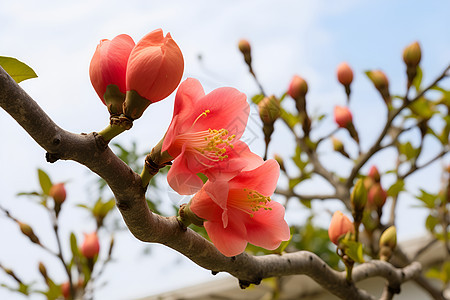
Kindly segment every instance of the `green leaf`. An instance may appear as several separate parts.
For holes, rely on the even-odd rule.
[[[414,148],[410,142],[408,140],[408,142],[400,144],[399,143],[398,149],[401,155],[402,154],[403,154],[407,160],[411,160],[416,157],[418,153],[418,149]]]
[[[302,179],[301,177],[295,177],[297,178],[293,178],[289,179],[289,189],[292,189],[303,180]]]
[[[388,196],[395,197],[402,191],[404,190],[404,182],[403,180],[399,180],[393,184],[387,191]]]
[[[43,170],[39,169],[38,170],[38,176],[40,184],[41,187],[44,195],[49,195],[50,188],[52,187],[52,183],[49,176]]]
[[[439,224],[439,219],[434,216],[430,214],[427,218],[425,224],[426,227],[429,231],[433,233],[436,226],[437,225]]]
[[[347,240],[342,242],[347,246],[345,250],[345,253],[354,261],[358,263],[364,263],[363,252],[362,244],[359,242],[358,242]]]
[[[76,237],[74,233],[71,233],[70,236],[70,245],[72,253],[74,258],[80,256],[78,248],[77,241]]]
[[[201,173],[198,173],[196,174],[202,181],[204,185],[208,179],[208,178],[205,174]]]
[[[299,119],[295,116],[292,113],[288,112],[282,108],[280,110],[280,116],[287,124],[290,128],[293,128],[299,121]]]
[[[436,207],[437,203],[436,203],[438,199],[438,195],[429,193],[422,189],[420,189],[421,194],[415,198],[423,202],[424,207],[432,209]]]
[[[0,66],[14,79],[16,83],[20,83],[22,81],[33,78],[36,78],[37,76],[33,69],[24,63],[14,58],[10,57],[8,57],[0,56]]]
[[[264,95],[260,94],[256,94],[258,95],[254,95],[251,99],[253,103],[258,104],[264,97]]]
[[[273,253],[276,254],[282,254],[291,241],[293,236],[293,234],[291,234],[290,237],[291,238],[287,241],[282,241],[280,245],[277,249],[273,250]]]
[[[312,208],[311,200],[307,199],[309,200],[304,199],[300,199],[301,204],[302,204],[306,207],[310,209]]]

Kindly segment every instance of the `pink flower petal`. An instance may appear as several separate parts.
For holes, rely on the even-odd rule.
[[[266,205],[273,210],[268,210],[260,209],[254,213],[254,216],[247,220],[246,224],[247,234],[247,239],[249,243],[271,250],[277,249],[282,241],[287,241],[290,237],[290,230],[288,225],[284,219],[285,209],[280,203],[275,202],[272,200]]]
[[[229,257],[234,256],[240,254],[245,251],[247,243],[245,239],[246,233],[245,227],[239,224],[229,224],[225,229],[221,222],[216,222],[206,221],[204,225],[209,237],[218,250],[224,255]]]
[[[167,180],[170,186],[181,195],[191,195],[200,190],[203,185],[202,180],[194,173],[188,168],[186,160],[182,159],[182,155],[173,161],[173,164],[169,171],[167,176]]]
[[[257,191],[263,195],[268,196],[272,195],[276,187],[279,176],[279,170],[280,168],[278,164],[274,159],[270,159],[265,162],[261,165],[253,170],[245,171],[241,173],[230,181],[230,189],[245,189],[243,188],[251,189]]]

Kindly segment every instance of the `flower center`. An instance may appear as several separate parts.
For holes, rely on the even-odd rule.
[[[228,206],[239,210],[247,214],[251,217],[253,217],[255,212],[256,212],[260,209],[269,210],[273,209],[267,205],[271,200],[271,198],[263,195],[258,192],[254,190],[248,189],[243,189],[241,190],[230,190],[229,195],[228,202]]]
[[[236,135],[230,135],[227,129],[213,129],[209,128],[208,130],[193,132],[189,131],[183,134],[180,134],[177,139],[181,145],[186,144],[186,150],[194,152],[209,161],[214,162],[222,161],[229,157],[226,154],[226,147],[234,148],[232,142]],[[210,110],[205,110],[194,120],[191,129],[201,117],[206,117]],[[208,166],[205,162],[198,160],[201,164]]]

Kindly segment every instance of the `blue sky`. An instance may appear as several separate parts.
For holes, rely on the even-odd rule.
[[[74,132],[100,131],[108,123],[108,114],[89,83],[88,70],[89,62],[99,40],[127,32],[137,41],[147,32],[160,27],[171,33],[183,52],[186,64],[184,77],[197,77],[203,84],[206,91],[222,86],[232,86],[251,96],[258,90],[248,73],[236,45],[241,37],[252,43],[254,67],[267,92],[279,95],[285,91],[293,74],[300,74],[309,83],[308,108],[312,113],[331,113],[334,105],[346,103],[343,89],[335,80],[335,68],[342,61],[348,61],[355,73],[351,105],[363,145],[367,145],[380,128],[384,114],[382,102],[363,73],[365,70],[381,68],[387,73],[394,93],[403,93],[405,81],[401,52],[407,44],[419,39],[423,52],[424,82],[430,82],[450,61],[450,1],[359,1],[355,0],[341,1],[322,0],[306,1],[231,0],[227,1],[126,1],[89,0],[75,1],[4,1],[0,3],[0,55],[16,57],[33,67],[40,77],[20,84],[61,127]],[[4,111],[0,110],[0,136],[3,142],[0,148],[0,163],[4,170],[0,174],[1,204],[38,228],[45,228],[44,215],[31,208],[26,200],[15,196],[16,192],[37,189],[36,168],[44,168],[56,182],[68,180],[69,205],[91,199],[85,178],[88,170],[72,162],[60,162],[50,165],[45,162],[44,153]],[[138,256],[139,243],[124,232],[119,237],[123,251],[130,254],[106,271],[110,286],[99,291],[98,298],[127,299],[212,278],[209,272],[194,266],[183,257],[161,246],[153,246],[153,255],[142,262]],[[142,151],[150,150],[164,133],[171,119],[173,96],[151,106],[129,132],[119,137],[118,141],[126,145],[136,140]],[[3,241],[0,251],[0,262],[19,266],[24,277],[37,277],[37,269],[26,272],[39,259],[46,261],[53,272],[61,275],[61,270],[28,244],[16,238],[17,228],[4,218],[0,218],[0,237]],[[409,223],[408,219],[423,219],[425,214],[405,203],[400,209],[407,211],[399,220],[399,235],[405,239],[423,233],[419,222]],[[66,215],[67,221],[61,228],[66,232],[75,226],[80,234],[93,228],[83,215]],[[427,179],[427,186],[431,191],[439,187],[438,165],[425,172],[425,177],[412,179],[410,184]],[[289,140],[283,132],[283,124],[276,124],[282,134],[276,135],[270,151],[285,154]],[[328,223],[330,217],[321,210],[341,207],[335,202],[316,206],[323,225]],[[324,161],[344,174],[349,166],[335,161],[336,156],[324,155]],[[254,110],[250,122],[251,132],[261,132]],[[262,154],[262,139],[249,145],[253,151]],[[299,222],[307,212],[296,212],[288,215],[294,222]],[[303,190],[313,192],[322,187],[317,183],[305,186]],[[18,249],[33,250],[31,255],[18,255]],[[6,297],[7,293],[0,288],[0,298]],[[333,127],[330,119],[323,131]],[[381,163],[388,155],[374,160]],[[197,58],[200,53],[203,58],[201,65]],[[118,284],[129,287],[117,289]],[[388,166],[384,165],[380,169],[387,170]]]

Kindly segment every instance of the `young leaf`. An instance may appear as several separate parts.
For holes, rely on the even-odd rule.
[[[388,190],[387,192],[388,196],[395,197],[402,191],[404,190],[404,182],[403,180],[399,180],[393,184]]]
[[[14,58],[10,57],[8,57],[0,56],[0,66],[14,79],[16,83],[20,83],[22,81],[33,78],[36,78],[37,76],[33,69],[24,63]]]
[[[348,247],[345,249],[345,253],[354,261],[358,263],[364,263],[363,252],[362,244],[359,242],[352,241],[348,240],[350,241],[345,241],[345,245]]]
[[[40,184],[41,187],[44,194],[45,195],[49,195],[50,188],[52,187],[52,183],[48,175],[43,170],[39,169],[38,170],[38,176]]]

